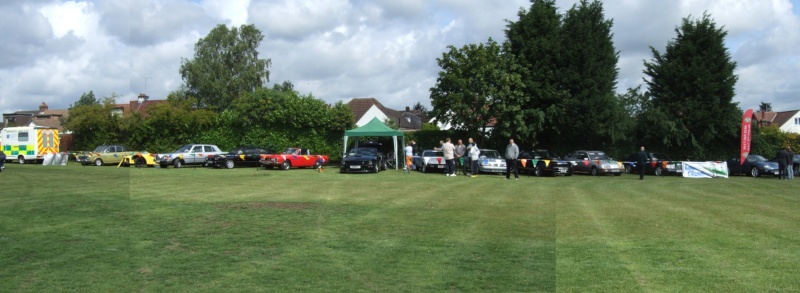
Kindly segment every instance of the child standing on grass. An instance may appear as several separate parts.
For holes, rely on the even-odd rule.
[[[322,156],[318,156],[317,161],[319,165],[318,170],[319,173],[324,172],[323,170],[324,158]]]

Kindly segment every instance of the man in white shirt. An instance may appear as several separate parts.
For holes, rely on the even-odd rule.
[[[446,163],[446,176],[456,176],[454,166],[455,146],[451,143],[451,139],[447,138],[445,143],[442,145],[442,149],[443,153]]]
[[[406,160],[405,173],[410,174],[410,172],[412,165],[413,149],[412,144],[410,141],[405,148],[404,151]]]

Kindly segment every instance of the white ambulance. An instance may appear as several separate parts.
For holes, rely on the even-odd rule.
[[[15,160],[21,164],[36,162],[41,162],[45,154],[55,154],[59,152],[59,141],[58,130],[52,128],[30,125],[32,126],[12,127],[8,127],[0,130],[0,144],[8,162]]]

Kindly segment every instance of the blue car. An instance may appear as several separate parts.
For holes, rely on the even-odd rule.
[[[735,157],[727,161],[727,165],[730,175],[736,175],[734,174],[742,175],[747,174],[753,177],[758,177],[762,175],[766,175],[779,176],[779,167],[778,162],[770,161],[759,155],[748,155],[743,164],[740,164],[740,157]]]

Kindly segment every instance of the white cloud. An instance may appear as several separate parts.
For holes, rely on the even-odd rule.
[[[142,91],[147,76],[147,94],[160,100],[182,83],[178,70],[182,58],[192,58],[194,44],[217,24],[238,25],[254,23],[266,36],[259,49],[261,58],[272,58],[271,82],[293,81],[297,90],[331,102],[354,97],[376,97],[389,107],[400,108],[419,102],[429,105],[429,88],[433,86],[439,69],[435,62],[449,44],[458,47],[466,44],[484,42],[490,37],[498,41],[504,40],[505,20],[516,20],[519,9],[531,7],[528,0],[493,1],[425,0],[394,1],[388,0],[322,0],[313,2],[298,0],[154,0],[132,1],[103,0],[79,1],[47,0],[13,0],[0,3],[0,76],[5,85],[0,88],[0,112],[34,109],[44,100],[54,108],[65,108],[91,89],[100,97],[116,93],[130,100]],[[661,51],[675,35],[674,30],[686,16],[700,17],[707,11],[717,24],[729,31],[727,42],[739,75],[736,100],[744,107],[756,107],[760,101],[772,102],[775,110],[800,109],[800,82],[795,77],[800,75],[800,30],[797,3],[786,0],[751,1],[741,0],[605,0],[603,4],[607,18],[613,18],[614,43],[620,53],[618,91],[642,84],[643,60],[652,60],[651,46]],[[556,0],[560,13],[569,9],[578,0]]]

